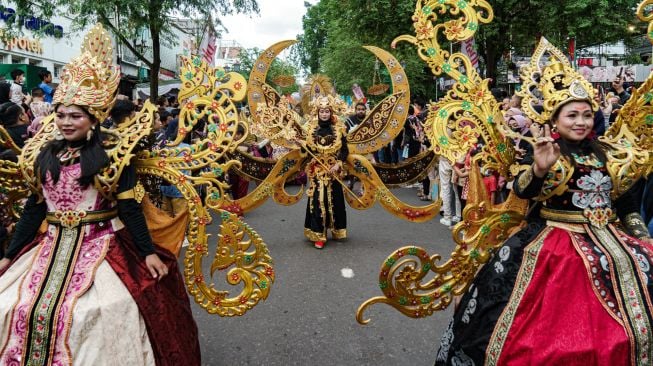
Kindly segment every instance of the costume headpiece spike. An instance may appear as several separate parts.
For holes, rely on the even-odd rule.
[[[598,105],[594,100],[594,91],[590,83],[586,80],[576,71],[572,67],[564,54],[558,49],[542,37],[528,65],[522,68],[520,73],[523,83],[517,94],[522,97],[522,109],[532,120],[541,124],[547,123],[561,106],[571,101],[586,101],[590,103],[594,111],[598,111]],[[543,100],[541,113],[535,107],[540,104],[540,96]]]
[[[64,67],[61,83],[58,87],[53,97],[53,104],[75,105],[84,107],[101,122],[105,119],[115,100],[120,74],[119,67],[112,64],[113,56],[112,40],[101,24],[97,24],[85,37],[81,49],[81,55],[73,59],[69,64]]]

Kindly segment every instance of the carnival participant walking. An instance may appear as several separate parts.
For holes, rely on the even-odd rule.
[[[346,214],[343,189],[339,179],[343,170],[343,165],[349,153],[346,137],[346,127],[334,113],[334,103],[336,102],[332,96],[318,98],[314,103],[313,112],[307,128],[306,148],[313,156],[307,166],[306,171],[310,185],[307,192],[308,198],[304,233],[307,238],[313,242],[316,248],[322,249],[327,239],[327,230],[331,230],[333,240],[345,239],[347,235],[346,228]]]

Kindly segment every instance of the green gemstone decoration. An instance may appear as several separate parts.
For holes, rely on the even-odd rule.
[[[217,199],[216,200],[220,198],[220,196],[219,192],[214,192],[211,194],[211,198],[213,199]]]
[[[438,0],[439,5],[440,4],[443,4],[447,1],[445,0]]]
[[[445,136],[441,136],[439,139],[440,144],[444,146],[448,145],[449,141],[448,143],[448,138]]]
[[[478,28],[478,24],[475,22],[470,22],[468,25],[468,29],[470,29],[472,31],[476,31]]]
[[[487,121],[488,124],[494,124],[494,120],[493,116],[488,116]]]
[[[467,76],[466,75],[462,75],[460,78],[460,82],[464,84],[468,82],[469,81]]]
[[[462,109],[466,111],[468,111],[472,109],[472,104],[468,101],[463,101],[462,105]]]
[[[497,145],[497,150],[501,153],[505,152],[507,148],[505,143],[501,143]]]
[[[215,75],[218,78],[222,78],[226,75],[224,71],[219,69],[220,70],[216,70]]]
[[[193,74],[190,72],[186,72],[184,75],[186,79],[191,79],[193,78]]]
[[[420,302],[423,304],[428,304],[431,300],[432,299],[428,296],[423,296],[422,298],[421,296]]]
[[[408,249],[408,254],[411,255],[416,255],[417,253],[417,248],[413,247],[412,247]]]
[[[509,215],[506,213],[505,213],[500,216],[500,221],[505,224],[506,223],[508,223],[510,219],[510,215]]]
[[[459,0],[461,1],[458,1],[457,6],[461,9],[465,9],[467,6],[467,2],[463,0]]]
[[[224,220],[228,220],[230,216],[230,213],[225,211],[221,213],[221,219]]]
[[[385,281],[384,281],[380,283],[379,284],[380,289],[382,289],[382,290],[387,288],[388,287],[388,283]]]
[[[260,287],[263,289],[266,289],[268,285],[266,280],[262,280],[260,283]]]
[[[440,109],[439,114],[438,112],[438,116],[441,118],[445,118],[448,117],[448,111],[445,109]]]
[[[422,8],[422,12],[427,15],[431,13],[432,10],[431,7],[427,6],[425,6]]]
[[[646,102],[649,103],[653,100],[653,93],[649,92],[647,93],[645,93],[644,97]]]
[[[393,257],[391,257],[387,259],[386,264],[387,266],[391,266],[395,264],[393,263],[396,263],[396,259]]]
[[[408,301],[407,302],[407,298],[402,296],[401,298],[400,296],[399,303],[402,305],[406,305]]]
[[[443,71],[447,72],[448,74],[452,69],[452,68],[450,64],[448,63],[444,63],[442,67]]]
[[[452,290],[452,286],[449,284],[447,284],[443,286],[443,292],[447,293],[451,291]]]
[[[429,47],[427,50],[427,54],[430,56],[435,56],[437,53],[436,49],[432,47]]]
[[[430,263],[426,263],[426,265],[425,263],[422,269],[424,273],[425,272],[426,272],[430,270],[431,269],[431,265]]]
[[[217,130],[217,125],[213,124],[209,124],[208,128],[209,132],[216,132]]]
[[[197,57],[193,59],[193,65],[196,66],[200,66],[201,64],[201,59],[198,57]]]
[[[646,116],[645,119],[647,125],[653,125],[653,115],[650,115],[650,114]]]
[[[488,235],[490,232],[490,227],[487,225],[483,225],[481,228],[481,233],[485,235]]]
[[[479,251],[476,249],[475,249],[470,252],[470,257],[473,259],[477,259],[480,255]]]
[[[250,255],[246,255],[244,258],[247,263],[250,263],[252,260],[252,256]]]

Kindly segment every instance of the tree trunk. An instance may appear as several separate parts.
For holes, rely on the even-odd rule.
[[[160,39],[158,31],[151,29],[153,57],[152,63],[150,69],[150,99],[152,103],[156,104],[158,97],[159,74],[160,70],[161,61],[160,54]]]

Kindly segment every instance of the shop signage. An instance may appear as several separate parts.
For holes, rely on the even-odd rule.
[[[34,31],[41,31],[50,36],[57,38],[63,38],[64,29],[62,26],[53,24],[50,22],[40,18],[29,15],[25,16],[17,16],[18,24],[20,24],[27,29]],[[5,22],[11,22],[16,20],[16,10],[8,7],[4,7],[0,5],[0,18]]]
[[[0,29],[0,40],[4,45],[4,49],[10,50],[15,49],[19,49],[25,51],[39,54],[43,54],[43,47],[41,42],[35,39],[31,39],[23,37],[6,38]]]

